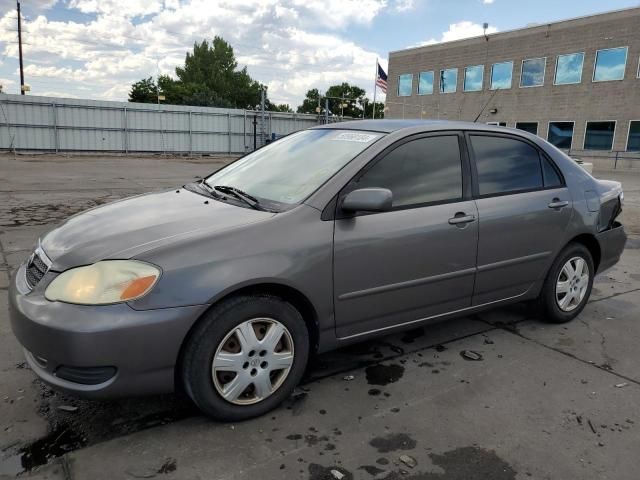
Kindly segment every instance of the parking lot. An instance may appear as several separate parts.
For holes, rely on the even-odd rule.
[[[68,216],[94,206],[145,191],[169,188],[200,178],[229,160],[222,157],[185,158],[104,156],[4,155],[0,157],[0,478],[79,479],[159,478],[164,479],[387,479],[435,480],[506,479],[636,479],[640,444],[640,252],[640,173],[636,171],[595,172],[597,177],[622,181],[626,195],[622,220],[630,237],[621,263],[596,278],[590,302],[578,319],[567,325],[548,325],[535,318],[527,304],[514,306],[414,330],[319,356],[312,361],[303,384],[283,406],[264,417],[237,424],[216,423],[201,416],[186,398],[176,395],[105,402],[84,401],[57,394],[35,379],[24,362],[20,347],[11,332],[7,310],[7,285],[10,272],[29,255],[38,237]]]

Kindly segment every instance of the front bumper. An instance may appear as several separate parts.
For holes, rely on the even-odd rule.
[[[624,250],[627,238],[626,234],[623,227],[620,223],[615,222],[612,228],[604,231],[596,235],[596,238],[600,247],[600,261],[598,269],[598,273],[599,273],[615,265],[619,260]]]
[[[174,370],[181,345],[190,328],[207,306],[193,306],[140,311],[123,304],[100,306],[85,306],[45,300],[44,289],[54,274],[48,273],[30,293],[24,279],[25,266],[21,264],[12,277],[9,288],[9,310],[12,330],[24,348],[28,364],[40,378],[57,389],[91,398],[107,398],[172,392],[175,386]],[[103,376],[98,375],[82,381],[84,373],[101,372]],[[68,371],[75,372],[82,383],[60,377],[72,378]]]

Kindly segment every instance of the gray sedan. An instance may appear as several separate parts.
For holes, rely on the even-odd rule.
[[[624,198],[620,183],[596,180],[566,155],[538,137],[518,130],[459,122],[382,120],[351,122],[319,127],[295,133],[241,158],[200,181],[174,190],[132,197],[73,216],[41,238],[33,253],[13,274],[9,298],[12,326],[33,371],[47,383],[66,392],[96,398],[158,393],[184,389],[203,412],[218,419],[237,420],[263,414],[285,399],[302,377],[310,355],[388,333],[519,301],[535,301],[543,321],[566,322],[580,314],[590,296],[594,275],[617,263],[627,238],[618,220]]]

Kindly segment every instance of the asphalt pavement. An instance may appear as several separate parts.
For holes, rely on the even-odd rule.
[[[80,400],[54,392],[36,380],[24,361],[20,347],[11,332],[7,312],[7,285],[9,273],[30,253],[38,237],[64,218],[85,209],[134,194],[181,185],[219,168],[229,159],[101,156],[1,155],[0,160],[0,478],[75,479],[310,479],[315,480],[384,479],[388,480],[559,479],[637,479],[640,444],[640,260],[640,172],[622,171],[595,172],[597,177],[622,180],[626,197],[623,220],[630,236],[621,263],[596,278],[592,298],[583,313],[572,324],[546,325],[522,304],[405,332],[319,356],[309,368],[304,382],[283,406],[264,417],[236,424],[217,423],[201,416],[187,399],[179,395],[100,402]]]

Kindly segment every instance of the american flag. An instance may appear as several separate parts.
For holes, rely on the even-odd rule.
[[[376,84],[386,95],[387,91],[387,75],[378,62],[377,67],[377,73],[375,85]]]

